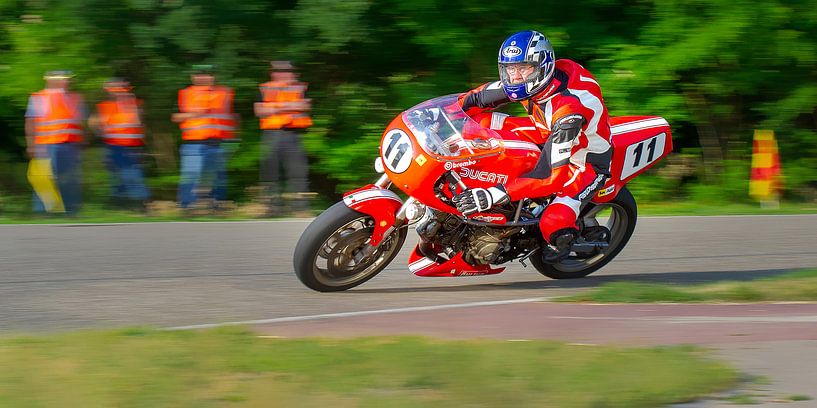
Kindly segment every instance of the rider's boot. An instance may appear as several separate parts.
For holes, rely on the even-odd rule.
[[[572,244],[579,235],[578,229],[572,228],[565,228],[552,233],[548,240],[550,244],[543,248],[543,258],[544,262],[552,264],[558,263],[564,259],[570,254]]]

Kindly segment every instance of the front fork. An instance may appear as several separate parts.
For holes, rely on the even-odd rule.
[[[388,189],[391,184],[391,182],[387,174],[383,173],[381,176],[374,184],[376,186],[384,189]]]

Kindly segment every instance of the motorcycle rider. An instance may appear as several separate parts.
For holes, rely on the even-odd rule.
[[[460,99],[463,109],[470,115],[493,109],[510,102],[521,102],[544,142],[539,160],[534,169],[504,186],[469,189],[453,197],[457,209],[465,215],[477,212],[484,212],[495,206],[522,199],[557,195],[541,216],[540,229],[550,248],[544,248],[544,261],[554,263],[565,258],[579,233],[576,223],[581,206],[592,198],[610,176],[609,168],[612,155],[607,109],[604,104],[599,84],[586,69],[576,62],[565,59],[556,60],[552,46],[544,35],[536,31],[529,30],[515,33],[502,42],[498,55],[499,81],[483,85],[462,95]]]

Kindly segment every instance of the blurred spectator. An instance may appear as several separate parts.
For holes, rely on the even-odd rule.
[[[233,90],[227,86],[215,85],[214,67],[210,65],[195,65],[191,77],[192,85],[179,91],[178,98],[179,112],[173,114],[172,121],[179,122],[182,133],[182,144],[180,149],[181,163],[181,179],[179,184],[178,199],[180,207],[184,209],[190,208],[197,200],[197,190],[204,175],[213,180],[210,194],[216,207],[226,199],[227,186],[225,153],[221,145],[222,140],[233,138],[237,117],[233,112]]]
[[[82,96],[68,91],[69,83],[73,75],[71,71],[50,71],[45,74],[46,88],[31,95],[26,112],[26,127],[27,153],[31,159],[44,159],[49,162],[51,171],[65,210],[69,214],[75,214],[81,208],[81,174],[80,145],[83,141],[83,123],[87,113]],[[43,212],[49,209],[36,192],[35,186],[34,205],[34,212]]]
[[[286,187],[293,199],[292,211],[303,213],[309,210],[308,179],[308,162],[302,147],[301,138],[305,129],[312,125],[312,121],[308,113],[311,108],[311,100],[303,97],[308,85],[298,81],[298,77],[290,61],[271,61],[271,80],[260,85],[261,101],[254,104],[254,112],[260,119],[260,126],[263,131],[260,170],[261,181],[268,204],[269,215],[279,215],[283,209],[280,180],[280,171],[282,167],[286,172],[287,180]]]
[[[90,118],[91,125],[99,131],[107,148],[107,163],[111,176],[111,194],[112,204],[119,207],[136,208],[144,211],[149,192],[145,185],[141,163],[143,155],[144,137],[144,131],[141,119],[141,107],[142,101],[137,99],[132,92],[132,88],[127,81],[121,78],[111,78],[105,82],[104,87],[109,99],[97,104],[97,113]]]

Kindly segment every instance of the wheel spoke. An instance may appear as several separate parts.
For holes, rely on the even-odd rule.
[[[365,278],[380,269],[385,260],[391,257],[398,247],[394,234],[386,238],[379,247],[373,250],[367,249],[374,229],[374,220],[370,217],[362,217],[351,221],[336,230],[319,249],[314,263],[315,275],[322,283],[331,286],[343,286]]]
[[[618,217],[618,213],[617,211],[613,211],[608,218],[608,220],[606,224],[606,227],[612,231],[612,227],[614,227],[617,223]]]
[[[594,205],[584,216],[584,218],[589,219],[595,219],[596,215],[602,210],[604,209],[604,205]]]

